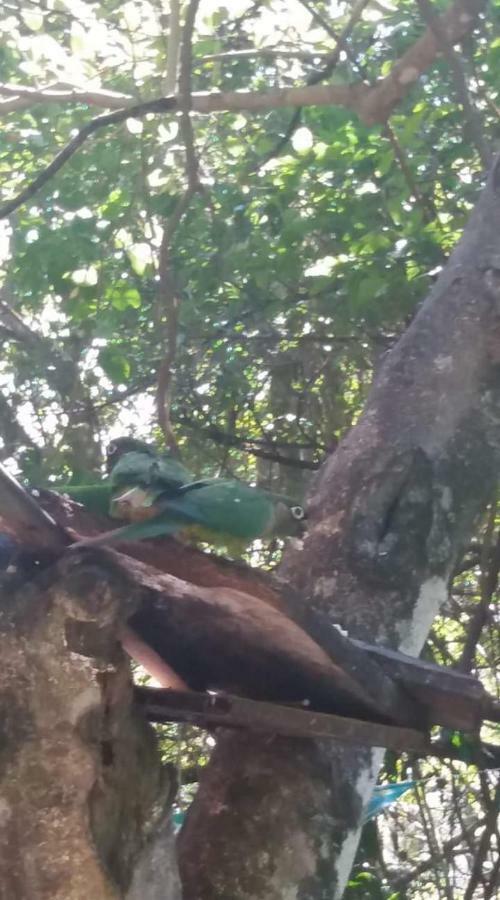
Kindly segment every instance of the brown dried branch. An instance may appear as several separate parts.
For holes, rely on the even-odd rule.
[[[336,739],[342,742],[378,745],[400,750],[411,750],[416,758],[434,756],[440,759],[460,759],[460,751],[450,743],[445,748],[438,742],[431,742],[426,732],[411,728],[390,725],[321,713],[290,705],[286,706],[224,694],[180,693],[176,690],[166,690],[144,687],[136,687],[136,699],[150,721],[156,722],[187,721],[202,727],[219,726],[308,738]],[[192,781],[199,781],[200,773],[200,768],[192,773]],[[183,783],[187,782],[183,771]]]
[[[147,644],[131,629],[125,625],[120,628],[119,636],[122,646],[133,660],[144,668],[147,673],[155,679],[162,688],[172,690],[189,691],[188,687],[182,678]]]
[[[128,94],[102,89],[98,90],[85,88],[80,88],[73,85],[58,81],[47,85],[42,88],[34,88],[30,86],[4,83],[0,84],[0,96],[4,95],[8,99],[0,99],[0,114],[31,108],[34,103],[51,103],[74,102],[81,104],[109,109],[123,109],[124,105],[135,102],[133,96]]]
[[[441,18],[436,12],[431,0],[417,0],[423,19],[434,34],[444,55],[448,61],[458,99],[462,107],[465,118],[465,123],[475,144],[484,168],[490,165],[492,156],[491,151],[484,138],[484,130],[478,110],[474,107],[469,94],[466,77],[459,57],[449,39]]]

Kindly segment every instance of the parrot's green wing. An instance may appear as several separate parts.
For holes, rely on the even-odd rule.
[[[159,491],[163,490],[176,489],[192,481],[192,476],[181,463],[170,457],[163,456],[153,457],[149,454],[133,451],[123,455],[111,470],[110,479],[113,488],[138,485],[144,488],[151,488]]]
[[[208,531],[223,535],[250,541],[267,533],[273,522],[274,506],[272,495],[258,489],[234,480],[213,479],[212,481],[197,483],[186,487],[179,497],[167,503],[168,511],[186,515],[195,523]]]
[[[136,451],[130,451],[121,456],[111,470],[110,479],[113,490],[113,497],[109,510],[111,517],[131,521],[140,521],[156,515],[159,510],[156,506],[159,498],[168,498],[175,495],[187,482],[192,481],[192,475],[177,460],[165,455],[160,456]]]

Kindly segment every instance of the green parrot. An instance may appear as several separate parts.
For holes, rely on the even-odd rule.
[[[240,551],[256,538],[269,539],[280,536],[301,535],[304,530],[304,510],[287,497],[270,493],[235,480],[207,479],[178,486],[174,492],[157,493],[154,499],[145,491],[153,515],[145,521],[138,521],[79,543],[83,546],[106,544],[124,540],[139,540],[156,536],[179,535],[184,539],[203,541],[228,548],[238,547]]]

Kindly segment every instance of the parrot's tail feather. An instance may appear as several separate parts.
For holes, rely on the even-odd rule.
[[[127,527],[122,527],[104,532],[94,537],[84,538],[70,545],[72,549],[83,547],[87,547],[104,545],[122,540],[122,533],[127,530]]]
[[[121,541],[130,541],[141,540],[153,537],[173,534],[181,528],[181,523],[168,522],[151,519],[146,521],[138,522],[102,533],[94,537],[82,540],[71,546],[80,547],[98,546]]]

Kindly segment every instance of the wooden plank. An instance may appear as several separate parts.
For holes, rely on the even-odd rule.
[[[426,708],[429,723],[466,731],[476,731],[491,706],[491,701],[480,682],[474,677],[413,657],[389,649],[373,646],[357,640],[353,641],[361,651],[377,661],[390,677],[397,681],[416,699]]]
[[[150,721],[159,723],[184,721],[205,728],[222,727],[264,732],[269,734],[308,739],[330,739],[350,744],[374,746],[384,746],[397,752],[409,751],[421,757],[433,756],[444,759],[455,759],[486,769],[497,769],[500,764],[500,746],[482,743],[477,739],[469,742],[465,751],[444,737],[432,742],[426,732],[389,725],[368,722],[274,704],[259,702],[223,694],[205,694],[167,690],[144,687],[135,687],[136,700]]]
[[[156,722],[184,721],[203,727],[222,727],[241,728],[291,737],[333,739],[349,744],[385,747],[398,752],[407,751],[427,754],[430,750],[429,738],[426,733],[411,729],[352,719],[329,714],[313,712],[303,709],[256,701],[224,694],[206,694],[137,687],[135,692],[138,702],[149,719]]]
[[[316,643],[356,682],[361,685],[381,713],[386,715],[388,719],[399,724],[425,727],[427,720],[426,710],[419,701],[418,697],[409,693],[406,689],[406,684],[401,680],[396,680],[388,667],[380,664],[378,657],[368,653],[356,643],[341,633],[330,621],[327,616],[315,610],[305,609],[298,614],[295,609],[293,618]]]

